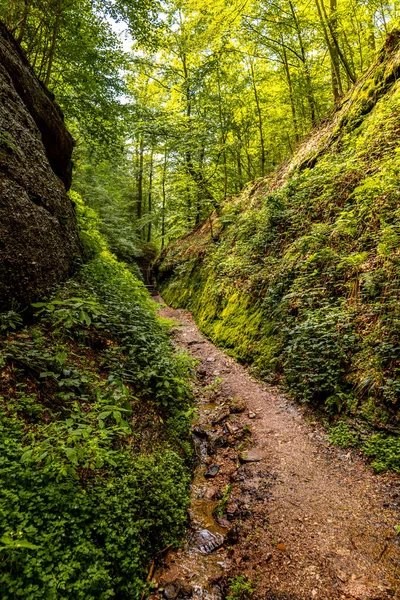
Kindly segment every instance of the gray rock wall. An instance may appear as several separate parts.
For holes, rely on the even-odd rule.
[[[50,93],[37,78],[21,49],[0,21],[0,311],[15,305],[26,305],[45,293],[60,280],[68,275],[81,253],[74,210],[66,192],[71,183],[73,139],[66,129],[61,111],[54,101]]]

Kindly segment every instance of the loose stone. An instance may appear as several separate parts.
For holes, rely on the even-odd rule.
[[[245,412],[246,408],[246,404],[244,400],[240,398],[233,398],[233,399],[230,405],[230,411],[232,414]]]
[[[206,529],[202,529],[195,532],[192,541],[195,548],[199,551],[204,554],[208,554],[221,547],[224,542],[224,538],[221,534],[217,533],[213,533]]]
[[[247,451],[240,454],[239,457],[240,462],[243,463],[258,462],[262,460],[262,457],[260,452],[256,449],[252,449]]]
[[[218,465],[212,465],[204,474],[204,476],[207,478],[212,478],[216,476],[219,472],[220,470],[220,466]]]

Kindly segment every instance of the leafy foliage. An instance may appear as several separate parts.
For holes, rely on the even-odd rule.
[[[0,333],[3,334],[10,330],[14,330],[20,327],[23,323],[21,315],[15,311],[11,310],[7,312],[0,314]]]
[[[50,316],[55,329],[58,333],[67,330],[81,326],[90,326],[93,320],[101,314],[102,308],[99,304],[92,300],[87,300],[83,298],[72,297],[64,300],[53,299],[47,302],[39,302],[32,304],[33,307],[39,309],[36,313],[37,316],[43,315]]]
[[[364,451],[366,455],[373,459],[372,465],[376,472],[380,472],[388,470],[393,470],[400,474],[400,440],[396,437],[392,437],[382,434],[374,434],[369,440]]]
[[[90,261],[82,266],[76,277],[62,286],[55,297],[36,304],[35,324],[3,335],[0,350],[0,472],[1,490],[0,591],[3,599],[22,597],[32,600],[39,598],[120,598],[139,599],[146,585],[147,566],[154,553],[166,546],[179,543],[186,518],[189,478],[188,459],[191,454],[188,434],[191,408],[191,399],[187,382],[191,367],[189,360],[173,351],[165,325],[158,322],[154,308],[143,285],[127,267],[110,254],[96,227],[96,216],[81,205],[78,209]],[[14,315],[4,315],[4,322],[21,325]]]
[[[329,438],[330,442],[334,444],[343,448],[353,447],[358,445],[360,440],[358,436],[349,426],[346,422],[342,421],[333,426],[330,430]]]
[[[233,579],[229,580],[230,585],[229,589],[229,593],[226,600],[249,600],[254,592],[255,591],[250,581],[246,577],[242,576],[237,576]]]
[[[286,382],[300,399],[318,401],[320,398],[331,404],[335,394],[340,392],[342,388],[339,382],[345,376],[348,365],[349,359],[356,348],[357,339],[353,331],[352,322],[348,315],[342,313],[339,308],[332,309],[327,306],[309,313],[303,321],[284,330],[283,339],[284,349],[282,355]]]
[[[151,30],[156,29],[157,15],[157,2],[140,0],[125,2],[111,0],[95,1],[85,0],[64,2],[57,0],[0,0],[0,17],[24,49],[30,62],[38,76],[53,92],[66,115],[69,127],[80,141],[80,145],[90,149],[92,154],[111,157],[121,152],[124,129],[123,119],[129,112],[119,99],[127,90],[122,71],[127,65],[127,57],[120,39],[112,25],[112,18],[118,21],[127,19],[126,26],[137,40],[149,40]]]

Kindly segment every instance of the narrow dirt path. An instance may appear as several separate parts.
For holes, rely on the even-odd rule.
[[[400,537],[394,529],[400,521],[400,479],[392,475],[376,476],[355,452],[348,453],[330,446],[325,433],[316,423],[308,422],[300,409],[276,390],[253,379],[246,369],[227,356],[201,335],[190,314],[184,311],[163,307],[160,314],[179,323],[175,333],[176,342],[199,360],[199,418],[194,431],[199,460],[192,488],[191,525],[186,546],[182,551],[168,553],[155,573],[154,580],[160,591],[152,597],[215,599],[224,597],[229,577],[246,576],[256,590],[254,597],[258,599],[323,600],[337,599],[382,600],[400,597]],[[219,518],[212,514],[219,499]]]

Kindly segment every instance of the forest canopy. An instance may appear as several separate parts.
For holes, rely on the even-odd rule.
[[[385,37],[399,19],[398,2],[343,0],[280,0],[276,1],[226,0],[146,1],[0,0],[0,15],[23,47],[38,76],[54,92],[65,113],[67,123],[77,140],[75,187],[89,205],[98,211],[114,252],[125,259],[141,255],[143,244],[152,243],[161,248],[199,223],[250,180],[263,176],[277,167],[313,129],[333,111],[347,91],[371,65]]]

